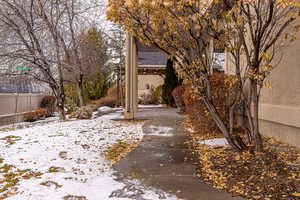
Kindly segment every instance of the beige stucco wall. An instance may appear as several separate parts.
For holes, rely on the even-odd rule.
[[[45,95],[41,94],[0,94],[0,117],[4,115],[9,115],[17,113],[21,113],[30,111],[35,110],[39,107],[41,100]]]
[[[164,78],[162,76],[158,75],[138,75],[138,94],[139,96],[145,93],[149,92],[149,89],[147,89],[147,84],[151,87],[153,86],[155,88],[163,84],[164,82]]]
[[[283,55],[282,59],[278,66],[273,70],[268,80],[272,85],[272,89],[264,88],[262,91],[260,111],[261,126],[260,128],[263,135],[272,136],[277,139],[295,146],[300,147],[300,32],[298,35],[298,40],[290,44],[281,51],[283,52],[278,52],[277,59]],[[232,61],[229,55],[226,55],[226,61],[225,72],[229,74],[234,72]]]

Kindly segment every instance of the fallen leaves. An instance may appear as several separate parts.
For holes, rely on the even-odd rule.
[[[3,164],[4,160],[3,159],[0,168],[0,177],[0,200],[3,199],[13,196],[17,194],[17,185],[20,181],[20,180],[24,179],[39,178],[42,174],[39,172],[35,172],[29,169],[22,170],[17,168],[16,166],[7,164]]]
[[[131,142],[129,143],[127,142],[120,141],[107,150],[106,154],[106,158],[110,161],[112,165],[116,163],[126,156],[137,147],[139,143],[137,142]]]
[[[300,159],[300,150],[296,148],[269,138],[265,138],[265,151],[262,153],[255,153],[247,151],[240,153],[226,147],[219,147],[217,148],[199,144],[199,137],[195,134],[191,134],[191,145],[197,152],[200,168],[196,176],[211,184],[216,188],[226,190],[236,195],[242,196],[249,200],[299,200],[300,194],[300,167],[296,165],[298,164]]]

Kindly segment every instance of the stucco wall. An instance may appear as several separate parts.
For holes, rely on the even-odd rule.
[[[275,137],[275,138],[292,145],[300,147],[300,34],[298,34],[298,40],[290,44],[279,52],[278,51],[277,59],[281,58],[281,55],[283,55],[282,59],[278,66],[273,70],[268,80],[272,85],[272,89],[264,88],[262,92],[260,109],[261,129],[262,134]],[[234,73],[234,69],[231,58],[227,54],[226,61],[225,72],[229,74]]]
[[[42,99],[44,95],[42,94],[0,94],[0,117],[4,115],[8,115],[17,113],[21,113],[30,111],[35,110],[39,107],[41,99]]]
[[[155,88],[163,84],[164,82],[164,78],[162,76],[158,75],[138,75],[138,96],[139,96],[143,94],[148,92],[150,90],[148,89],[147,88],[147,84],[151,87],[153,86]]]

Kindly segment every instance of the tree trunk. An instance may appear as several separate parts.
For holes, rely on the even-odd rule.
[[[244,150],[246,147],[246,146],[239,137],[234,137],[234,136],[230,134],[227,127],[224,122],[220,117],[217,111],[211,102],[205,98],[204,97],[204,102],[207,108],[211,114],[220,131],[221,131],[228,142],[235,150],[240,151]]]
[[[83,75],[80,75],[79,79],[76,81],[77,85],[77,90],[78,102],[78,106],[83,107],[81,106],[85,106],[84,105],[83,89]]]
[[[60,117],[61,120],[65,120],[66,119],[65,110],[64,111],[65,105],[64,106],[65,102],[64,104],[65,100],[65,97],[63,93],[62,92],[59,96],[58,98],[57,96],[57,105]]]
[[[253,132],[255,144],[255,148],[257,152],[259,152],[263,151],[263,144],[261,135],[259,131],[259,115],[258,117],[259,111],[259,97],[258,93],[257,86],[256,82],[252,80],[251,83],[251,88],[253,96],[253,122],[254,128]]]

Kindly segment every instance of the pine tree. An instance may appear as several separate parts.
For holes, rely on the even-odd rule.
[[[175,103],[175,101],[172,95],[172,92],[176,87],[180,85],[180,81],[178,79],[177,75],[173,66],[173,61],[169,59],[168,59],[166,68],[165,72],[165,76],[164,83],[162,89],[162,97],[165,103],[170,106],[176,106]]]

